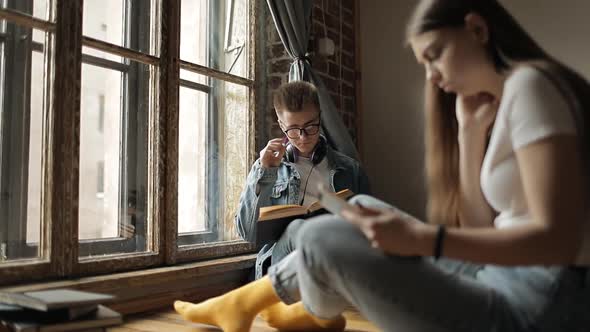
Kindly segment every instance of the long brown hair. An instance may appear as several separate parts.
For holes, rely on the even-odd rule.
[[[580,125],[578,132],[583,139],[583,147],[587,149],[585,133],[589,118],[590,104],[590,86],[581,76],[549,56],[496,0],[422,0],[416,8],[407,26],[406,37],[409,41],[411,37],[436,29],[454,27],[459,28],[464,26],[466,14],[473,13],[480,15],[487,23],[489,34],[487,49],[491,60],[497,72],[508,72],[516,66],[526,64],[535,66],[551,79],[568,100],[575,100],[576,108],[584,112],[574,112],[577,118],[576,123]],[[460,196],[459,170],[458,125],[455,114],[455,106],[456,94],[446,93],[427,80],[425,92],[425,145],[426,180],[428,191],[427,215],[430,222],[458,226],[459,222]]]

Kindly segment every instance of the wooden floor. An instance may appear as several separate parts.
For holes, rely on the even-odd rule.
[[[189,323],[185,321],[176,313],[172,310],[165,311],[147,314],[143,314],[126,317],[123,325],[106,329],[110,332],[166,332],[170,331],[179,332],[216,332],[221,331],[217,328],[200,324]],[[365,320],[356,312],[352,311],[347,311],[344,315],[347,320],[346,332],[375,332],[379,331],[376,327]],[[276,332],[277,330],[268,327],[262,319],[257,318],[251,331],[256,332]]]

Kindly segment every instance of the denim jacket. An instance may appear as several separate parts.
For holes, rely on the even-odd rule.
[[[247,179],[245,187],[241,195],[238,210],[235,218],[236,228],[240,237],[249,242],[254,243],[256,235],[256,224],[260,207],[287,204],[301,204],[299,195],[301,182],[301,176],[292,164],[282,159],[280,166],[267,169],[262,167],[259,158],[252,167]],[[331,189],[337,192],[344,189],[349,189],[356,194],[369,194],[369,184],[368,177],[357,161],[329,147],[326,154],[329,171]]]
[[[247,179],[245,187],[240,197],[240,201],[237,213],[235,217],[236,228],[240,236],[248,242],[255,243],[256,233],[256,225],[260,207],[287,204],[300,204],[300,195],[301,176],[292,164],[282,159],[280,166],[267,169],[261,166],[260,160],[257,160],[252,167]],[[326,155],[329,171],[329,182],[331,189],[337,192],[344,189],[349,189],[356,194],[370,194],[368,177],[357,161],[328,147]],[[255,269],[256,279],[262,277],[270,261],[274,247],[274,243],[266,243],[258,254]]]

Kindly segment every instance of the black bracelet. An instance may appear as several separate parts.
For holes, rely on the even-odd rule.
[[[446,232],[446,230],[445,225],[438,225],[438,230],[436,235],[434,253],[434,259],[437,260],[441,257],[443,247],[443,243]]]

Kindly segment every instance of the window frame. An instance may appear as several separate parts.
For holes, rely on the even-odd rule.
[[[104,69],[119,71],[123,75],[121,84],[122,90],[121,113],[121,122],[126,130],[122,133],[123,147],[119,164],[119,191],[120,195],[118,207],[118,235],[114,238],[80,240],[79,249],[79,255],[82,260],[89,260],[96,259],[90,255],[122,255],[146,251],[148,239],[144,236],[147,226],[147,218],[136,219],[134,237],[122,237],[121,230],[126,226],[123,222],[127,215],[130,203],[128,185],[129,187],[128,177],[135,175],[134,184],[142,174],[131,173],[127,170],[138,170],[137,164],[147,164],[147,160],[137,160],[137,154],[143,153],[133,148],[133,138],[137,137],[138,127],[131,129],[125,124],[132,123],[146,123],[147,128],[149,122],[129,121],[129,117],[137,117],[142,116],[141,112],[131,112],[138,109],[139,100],[147,100],[149,95],[149,86],[145,89],[143,82],[149,81],[149,74],[147,78],[145,72],[141,70],[142,63],[134,62],[125,57],[119,62],[90,55],[82,52],[82,63]],[[149,25],[144,20],[149,17],[149,9],[155,3],[149,3],[148,7],[145,6],[146,2],[138,2],[138,6],[131,6],[131,0],[125,0],[123,4],[124,22],[123,21],[124,42],[129,48],[149,53],[149,40],[139,38],[141,29]],[[104,162],[102,170],[104,171]]]
[[[208,84],[207,85],[180,78],[179,85],[179,90],[182,87],[206,93],[208,98],[207,117],[214,125],[208,127],[206,141],[207,139],[207,155],[205,168],[205,172],[207,180],[205,183],[205,196],[209,198],[206,203],[206,230],[179,234],[177,239],[179,247],[190,248],[190,247],[199,246],[199,243],[209,243],[219,238],[218,218],[218,210],[214,202],[220,202],[219,193],[219,185],[216,180],[218,175],[219,161],[215,156],[218,155],[218,124],[217,115],[219,111],[215,96],[219,88],[216,80],[211,80],[211,77],[207,77]],[[219,1],[207,1],[208,5],[209,18],[208,22],[209,39],[214,41],[219,40],[219,18],[221,14],[221,7]],[[218,43],[213,42],[209,42],[207,67],[212,68],[220,68],[217,63],[217,55],[221,51]]]
[[[219,80],[248,87],[249,107],[249,140],[247,144],[248,164],[254,161],[256,111],[259,89],[255,75],[260,72],[256,39],[258,35],[258,5],[256,0],[247,0],[250,12],[249,29],[249,76],[245,78],[183,60],[179,57],[180,27],[180,0],[152,1],[159,4],[152,9],[152,14],[160,14],[160,54],[152,55],[82,35],[82,1],[55,0],[50,2],[51,8],[48,21],[10,9],[0,9],[0,19],[29,28],[39,29],[48,32],[49,45],[53,47],[53,63],[48,74],[54,78],[49,89],[46,125],[48,133],[43,147],[42,226],[41,236],[42,251],[40,259],[4,262],[0,267],[0,286],[52,278],[75,277],[117,272],[248,253],[253,252],[255,246],[241,240],[209,244],[178,246],[178,183],[178,90],[182,82],[179,77],[180,68]],[[102,258],[80,259],[78,237],[78,208],[80,121],[80,87],[82,62],[98,61],[82,54],[82,46],[86,46],[154,67],[157,72],[157,87],[152,86],[154,108],[149,115],[149,150],[146,157],[148,162],[147,217],[153,224],[148,230],[147,252],[113,255]]]
[[[6,22],[2,22],[0,34],[0,54],[1,58],[0,81],[0,101],[4,109],[22,110],[22,112],[14,112],[10,115],[8,128],[0,128],[0,145],[0,196],[0,212],[5,213],[0,218],[16,219],[20,221],[18,225],[13,224],[0,224],[2,228],[0,235],[15,234],[18,242],[14,244],[9,244],[0,239],[0,261],[17,258],[25,261],[37,257],[39,253],[39,243],[27,243],[27,212],[28,195],[19,188],[28,188],[29,145],[26,138],[30,130],[31,104],[30,95],[31,87],[28,83],[24,92],[16,89],[20,86],[25,86],[24,81],[31,82],[32,72],[32,52],[39,52],[44,55],[44,44],[37,42],[33,40],[33,26],[25,26],[17,24],[10,26]],[[32,11],[34,0],[17,1],[13,0],[4,0],[1,4],[19,11]],[[9,150],[8,167],[3,167],[2,152]],[[22,39],[10,38],[11,34],[10,29],[28,38]],[[16,59],[10,66],[6,66],[6,59]],[[52,39],[45,39],[50,52]],[[17,211],[9,210],[9,206],[18,206]],[[0,127],[4,121],[4,115],[0,114]],[[43,105],[49,101],[43,95]],[[13,198],[17,203],[11,204]],[[10,76],[10,80],[6,80],[6,76]],[[46,81],[43,72],[42,79]],[[19,157],[13,159],[14,154]],[[42,137],[44,145],[46,140]],[[7,252],[14,254],[8,256]],[[24,45],[18,44],[24,41]]]
[[[257,24],[258,12],[257,1],[248,1],[250,15],[249,28],[249,39],[250,53],[248,77],[253,79],[245,78],[214,69],[219,67],[215,62],[218,54],[226,51],[227,34],[224,38],[224,42],[209,50],[209,58],[207,66],[201,65],[180,59],[180,68],[194,73],[201,74],[217,79],[214,83],[209,85],[211,90],[209,94],[209,105],[215,105],[215,91],[220,88],[215,83],[221,81],[249,87],[249,99],[250,121],[248,125],[250,134],[247,151],[249,151],[248,164],[252,163],[255,159],[255,153],[254,149],[255,143],[255,107],[259,91],[255,86],[255,78],[259,70],[259,59],[254,55],[258,52],[256,38],[258,31]],[[187,240],[176,238],[175,242],[180,245],[176,251],[169,252],[169,262],[188,262],[194,260],[194,256],[205,259],[253,251],[255,246],[241,240],[229,241],[211,244],[190,244],[190,242],[203,241],[203,235],[199,235],[199,231],[195,236],[183,236]],[[218,193],[216,181],[218,165],[208,165],[207,171],[212,173],[208,173],[207,194]],[[213,128],[208,134],[209,146],[217,147],[217,128]],[[210,28],[219,26],[219,15],[214,15],[216,8],[209,7],[210,16],[216,19],[209,22]],[[201,232],[206,236],[216,237],[219,218],[216,214],[214,225],[209,225],[213,230],[209,232]],[[216,117],[218,113],[215,106],[210,106],[208,111],[210,117]],[[216,154],[218,150],[209,150],[207,155],[211,156]],[[218,210],[213,207],[208,206],[210,212]],[[220,2],[216,1],[215,5],[219,8]],[[178,145],[178,137],[173,141]],[[215,161],[216,157],[207,159]],[[233,11],[233,0],[230,3]],[[174,185],[177,192],[177,181]],[[176,214],[173,219],[179,220]],[[173,122],[178,123],[177,117]],[[220,33],[216,27],[214,31]],[[217,36],[214,40],[221,40]],[[212,218],[208,218],[208,224]]]
[[[29,246],[26,242],[26,230],[27,222],[26,217],[27,195],[20,194],[19,188],[26,188],[28,181],[28,168],[20,165],[28,165],[28,144],[22,134],[29,131],[30,105],[30,84],[27,84],[24,93],[18,93],[17,89],[23,86],[25,81],[30,81],[31,58],[28,53],[32,51],[32,29],[27,27],[6,24],[5,29],[6,36],[3,41],[3,54],[4,69],[1,73],[3,82],[2,90],[8,92],[2,95],[3,109],[14,110],[2,115],[1,141],[0,156],[1,165],[0,194],[0,212],[7,214],[1,218],[17,219],[20,223],[0,224],[2,229],[1,233],[5,238],[9,234],[17,237],[17,243],[13,245],[6,243],[7,239],[0,239],[3,250],[2,256],[10,259],[12,255],[7,254],[14,252],[14,257],[23,257],[36,256],[38,248]],[[8,0],[8,4],[20,10],[29,10],[32,6],[32,0],[17,2]],[[15,38],[10,38],[11,34],[27,35],[27,39]],[[8,151],[9,158],[3,158],[4,151]],[[5,77],[11,76],[10,85]],[[12,63],[6,63],[6,59],[12,59]]]

